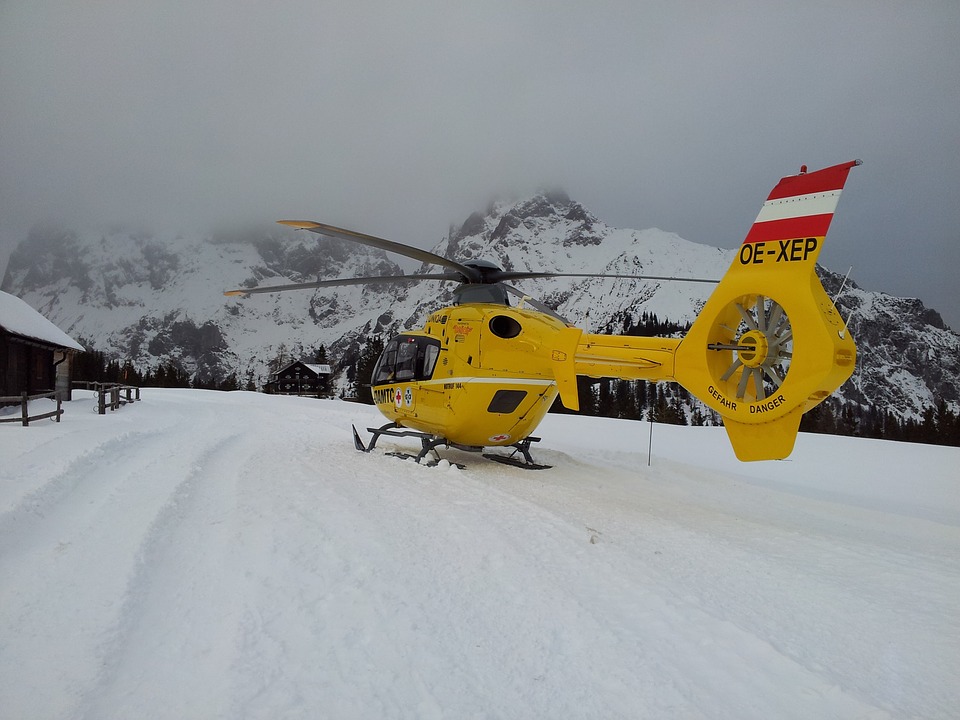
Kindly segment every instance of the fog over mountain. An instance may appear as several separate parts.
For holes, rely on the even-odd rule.
[[[97,229],[118,223],[165,232],[205,233],[219,227],[290,217],[314,218],[427,248],[498,191],[528,197],[541,186],[560,185],[614,227],[661,227],[691,241],[731,249],[741,242],[765,193],[784,175],[861,158],[821,261],[840,272],[852,265],[865,286],[936,306],[952,327],[960,327],[960,224],[958,138],[960,134],[960,4],[953,0],[902,2],[781,3],[741,0],[735,3],[505,0],[466,0],[456,3],[342,3],[308,0],[174,2],[153,0],[65,3],[52,0],[4,0],[0,9],[0,259],[38,223]]]

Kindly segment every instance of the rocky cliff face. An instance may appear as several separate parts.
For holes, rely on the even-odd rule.
[[[341,372],[354,362],[368,339],[419,326],[425,315],[449,302],[452,284],[431,282],[331,288],[234,299],[221,295],[227,288],[354,276],[399,274],[402,270],[382,252],[284,229],[249,232],[242,236],[204,238],[117,231],[92,236],[56,229],[37,229],[12,256],[1,288],[24,299],[73,336],[115,357],[130,360],[142,371],[172,361],[200,382],[235,373],[266,379],[268,364],[281,355],[295,359],[324,344],[333,363]],[[455,228],[432,251],[460,260],[485,258],[506,269],[719,278],[731,263],[734,251],[699,245],[658,229],[636,230],[611,228],[561,192],[553,192],[514,202],[496,201]],[[954,411],[960,409],[960,335],[945,327],[939,315],[918,301],[867,291],[848,281],[838,303],[859,346],[858,370],[838,395],[844,402],[872,404],[904,417],[914,417],[943,398]],[[644,315],[683,324],[693,321],[711,291],[712,285],[644,280],[553,278],[517,283],[521,290],[550,304],[571,321],[594,332],[620,332],[639,324]],[[842,279],[825,269],[821,277],[832,295]]]
[[[837,303],[858,345],[858,361],[856,374],[840,390],[840,396],[848,401],[888,408],[903,417],[919,417],[925,407],[935,406],[942,398],[955,412],[960,404],[960,335],[948,328],[936,311],[926,307],[917,299],[893,297],[887,294],[865,291],[849,280]],[[824,285],[830,292],[839,285],[840,277],[824,273]]]

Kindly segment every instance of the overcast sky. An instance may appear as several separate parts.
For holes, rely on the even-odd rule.
[[[740,244],[768,192],[781,176],[862,157],[864,165],[852,171],[821,261],[867,288],[920,298],[960,330],[960,1],[931,2],[642,2],[491,0],[392,2],[301,0],[102,0],[68,3],[58,0],[0,0],[0,239],[8,251],[39,221],[94,229],[118,223],[187,230],[283,218],[317,219],[428,248],[494,196],[527,195],[542,187],[560,187],[611,226],[672,230],[688,240],[730,248]]]

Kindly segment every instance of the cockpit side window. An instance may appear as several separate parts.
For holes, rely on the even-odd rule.
[[[405,341],[400,343],[397,354],[394,376],[397,381],[411,380],[416,377],[416,369],[417,345],[414,338],[410,338]]]
[[[389,341],[385,347],[374,369],[371,379],[371,384],[376,385],[388,382],[392,379],[393,368],[396,364],[397,350],[399,344],[396,339]]]
[[[379,359],[371,380],[372,385],[378,385],[399,382],[431,379],[440,351],[439,340],[417,336],[400,336],[389,341]]]

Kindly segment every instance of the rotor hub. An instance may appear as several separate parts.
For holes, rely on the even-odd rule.
[[[792,357],[792,327],[784,309],[776,300],[759,295],[739,297],[727,306],[717,328],[722,339],[708,345],[708,350],[728,354],[718,356],[711,366],[717,387],[730,397],[749,402],[763,401],[779,388],[785,380]]]
[[[742,335],[739,339],[738,344],[740,347],[738,351],[738,357],[742,364],[748,368],[755,368],[762,367],[766,361],[769,353],[769,348],[766,335],[762,332],[758,330],[750,330]]]

